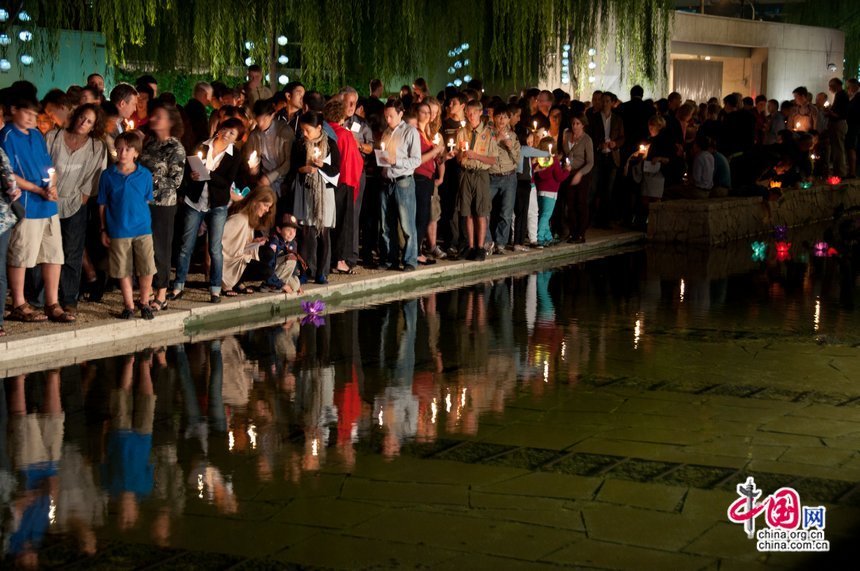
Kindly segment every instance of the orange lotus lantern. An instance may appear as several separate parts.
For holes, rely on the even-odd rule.
[[[772,189],[781,189],[782,185],[782,182],[777,180],[771,180],[768,186]]]

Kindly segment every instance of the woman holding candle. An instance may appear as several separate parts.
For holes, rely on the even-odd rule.
[[[191,181],[185,195],[181,243],[172,292],[167,296],[167,300],[179,300],[182,296],[199,230],[204,221],[208,230],[208,250],[211,261],[209,275],[210,303],[219,303],[221,298],[223,262],[222,237],[229,204],[233,201],[240,201],[242,196],[231,190],[239,174],[242,158],[233,144],[244,135],[244,124],[238,118],[230,118],[221,123],[214,137],[203,143],[196,152],[205,165],[209,179],[201,181],[201,174],[189,168]]]
[[[270,187],[260,186],[251,191],[248,196],[232,206],[233,211],[225,223],[222,242],[224,266],[222,282],[225,296],[232,297],[240,293],[247,293],[250,289],[241,282],[262,279],[264,268],[268,268],[273,252],[264,245],[268,239],[268,230],[273,226],[275,214],[276,195]],[[261,232],[263,236],[255,237],[255,232]]]
[[[330,228],[334,227],[336,218],[335,199],[335,189],[339,181],[341,157],[336,141],[328,136],[323,129],[324,120],[321,114],[314,112],[304,112],[299,119],[299,126],[303,136],[296,144],[302,143],[297,151],[304,155],[304,163],[297,167],[296,173],[293,212],[303,223],[301,247],[303,257],[308,266],[308,274],[316,277],[316,284],[326,284],[331,260]]]
[[[415,105],[417,119],[416,126],[420,136],[421,164],[414,172],[416,191],[416,242],[419,252],[417,259],[419,264],[433,264],[436,260],[431,260],[421,253],[422,244],[426,237],[428,241],[427,250],[433,252],[436,248],[436,222],[438,218],[431,220],[431,211],[432,199],[442,181],[444,174],[443,154],[445,150],[440,133],[431,131],[431,107],[426,101]],[[430,230],[432,224],[432,237]]]
[[[167,288],[169,284],[175,215],[176,215],[178,190],[183,180],[186,155],[181,139],[183,132],[183,123],[178,108],[157,102],[153,107],[149,116],[150,135],[145,142],[140,158],[140,164],[153,173],[153,201],[150,205],[154,255],[156,271],[153,281],[154,298],[150,304],[153,310],[159,311],[167,308]]]
[[[570,187],[567,193],[567,223],[570,233],[569,243],[584,243],[589,221],[588,197],[591,186],[592,174],[594,163],[594,149],[592,140],[586,132],[587,119],[584,113],[579,113],[572,116],[570,124],[570,130],[566,132],[565,148],[567,161],[565,166],[572,174],[569,183]]]
[[[99,106],[88,104],[77,107],[70,119],[68,128],[55,129],[47,133],[46,141],[52,161],[56,168],[51,176],[58,182],[58,206],[63,247],[64,261],[61,269],[59,302],[67,313],[74,313],[79,295],[86,239],[88,210],[84,207],[91,196],[96,193],[100,173],[107,165],[107,150],[102,140],[104,127],[103,114]]]

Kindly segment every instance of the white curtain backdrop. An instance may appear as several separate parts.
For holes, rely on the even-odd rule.
[[[722,86],[723,66],[721,62],[694,60],[673,60],[673,90],[679,92],[684,100],[689,99],[698,102],[705,102],[711,97],[722,98]]]

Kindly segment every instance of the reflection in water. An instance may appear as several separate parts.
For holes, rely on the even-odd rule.
[[[651,367],[658,349],[678,343],[681,332],[700,331],[703,335],[742,332],[805,338],[818,334],[856,343],[857,317],[851,311],[856,292],[837,259],[810,257],[806,263],[772,261],[737,272],[714,270],[719,264],[679,258],[672,252],[649,251],[622,256],[331,316],[320,326],[292,320],[280,326],[206,342],[169,347],[6,380],[0,398],[0,501],[4,507],[2,531],[6,556],[27,567],[37,566],[39,550],[49,533],[74,538],[81,554],[96,554],[107,531],[142,534],[155,545],[168,546],[186,510],[208,510],[227,515],[242,511],[243,492],[273,483],[304,485],[306,476],[320,470],[350,471],[370,453],[395,458],[407,442],[430,443],[448,435],[477,435],[483,418],[504,423],[506,404],[516,397],[536,397],[574,388],[583,377],[611,375],[616,362],[628,361]],[[747,244],[741,257],[750,263]]]

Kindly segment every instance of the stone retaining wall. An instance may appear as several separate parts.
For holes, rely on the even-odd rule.
[[[860,206],[860,181],[851,181],[835,186],[824,185],[805,189],[787,189],[779,200],[764,203],[758,198],[730,198],[699,200],[678,200],[655,203],[650,206],[648,226],[648,240],[653,242],[705,244],[719,244],[768,233],[777,225],[800,226],[831,219],[836,209]]]

